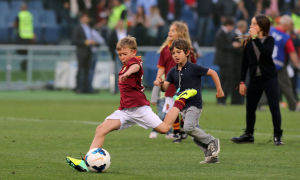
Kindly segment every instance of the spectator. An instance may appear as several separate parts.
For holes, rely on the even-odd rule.
[[[217,6],[217,11],[219,12],[220,16],[221,23],[225,23],[223,22],[226,21],[227,18],[231,18],[233,19],[236,15],[238,6],[237,1],[233,0],[221,0],[223,1],[218,1]]]
[[[97,12],[97,8],[98,0],[78,0],[77,3],[78,3],[79,11],[82,12],[87,12],[90,18],[90,23],[94,24],[96,22]]]
[[[161,16],[160,15],[159,8],[158,10],[157,6],[152,6],[150,10],[151,13],[149,18],[150,20],[148,31],[148,35],[151,41],[150,45],[158,45],[158,38],[157,40],[158,34],[163,27],[165,23]]]
[[[279,24],[276,28],[271,28],[270,33],[274,38],[275,40],[275,44],[273,54],[273,60],[275,64],[277,72],[278,72],[278,79],[280,88],[280,92],[286,97],[288,104],[289,109],[292,111],[300,111],[300,103],[299,101],[298,103],[293,94],[292,85],[290,79],[289,79],[286,67],[288,63],[288,55],[289,57],[296,68],[299,69],[299,65],[298,58],[296,51],[291,38],[290,37],[286,32],[290,30],[292,26],[292,20],[290,16],[286,15],[285,15],[280,18]]]
[[[124,0],[124,3],[126,7],[127,11],[127,20],[129,22],[127,22],[129,30],[132,26],[133,20],[137,10],[136,3],[137,0]]]
[[[199,45],[203,46],[207,45],[211,45],[213,44],[213,40],[211,32],[212,32],[213,28],[213,22],[212,18],[213,14],[213,4],[212,0],[198,0],[197,3],[198,22],[198,30],[197,34],[198,40]]]
[[[108,45],[110,50],[112,60],[115,60],[116,58],[116,46],[117,42],[125,37],[127,37],[128,33],[126,27],[125,29],[124,21],[120,19],[117,24],[115,29],[110,33],[109,41]]]
[[[134,17],[132,31],[133,36],[136,38],[138,44],[142,46],[142,45],[146,45],[148,43],[147,40],[148,39],[147,34],[144,33],[147,32],[147,28],[149,27],[149,17],[145,14],[144,9],[142,6],[140,6],[137,8],[137,12]]]
[[[95,28],[99,31],[103,38],[104,37],[108,37],[109,32],[108,29],[107,24],[108,14],[108,10],[106,0],[100,0],[97,6],[97,14]],[[106,41],[108,41],[108,38],[106,38]]]
[[[270,3],[271,4],[263,4],[263,10],[265,6],[265,13],[266,15],[271,17],[274,18],[278,17],[280,15],[278,7],[278,0],[271,0]]]
[[[224,105],[226,105],[226,100],[228,96],[232,95],[232,94],[234,87],[233,81],[234,77],[233,78],[234,74],[228,72],[233,72],[233,68],[234,60],[233,53],[235,50],[235,48],[239,46],[239,42],[233,42],[234,35],[233,37],[234,22],[231,18],[227,18],[226,20],[225,18],[223,25],[219,30],[216,35],[216,49],[214,63],[220,67],[220,77],[225,96],[222,98],[218,98],[217,100],[217,104]]]
[[[231,100],[231,104],[238,105],[244,104],[244,97],[239,94],[238,90],[239,80],[241,72],[242,56],[243,49],[242,48],[241,42],[237,41],[240,43],[238,44],[235,43],[235,48],[233,52],[233,55],[234,59],[232,75],[233,79],[233,84],[235,88],[233,90]],[[248,26],[246,21],[245,20],[241,20],[237,22],[235,32],[234,30],[234,34],[235,38],[234,37],[234,42],[240,38],[245,36],[247,34],[247,30]]]
[[[137,0],[136,6],[137,8],[142,7],[143,7],[144,11],[146,15],[147,16],[149,17],[151,13],[150,10],[150,9],[152,6],[156,6],[157,4],[157,0]]]
[[[96,51],[95,47],[100,44],[97,44],[105,41],[101,40],[100,40],[99,36],[95,30],[91,28],[89,24],[90,20],[88,12],[83,12],[80,16],[80,24],[75,28],[73,36],[73,42],[76,46],[76,53],[78,65],[78,69],[76,77],[76,86],[75,91],[78,93],[93,93],[92,85],[92,81],[93,77],[96,58]]]
[[[118,78],[115,77],[118,77],[118,73],[121,67],[121,63],[120,62],[118,58],[117,60],[116,48],[117,42],[126,37],[127,37],[128,33],[126,27],[125,29],[124,21],[120,19],[117,24],[115,29],[110,33],[108,44],[111,56],[112,59],[114,63],[114,74],[112,75],[114,78],[114,87],[113,92],[115,95],[118,91]]]
[[[20,10],[17,17],[16,18],[14,24],[15,29],[16,27],[17,37],[17,43],[20,44],[29,44],[33,43],[35,38],[34,29],[33,18],[34,18],[31,13],[27,10],[27,4],[23,3],[20,8]],[[27,69],[27,59],[25,59],[21,61],[21,69],[22,71],[26,71]],[[27,54],[27,50],[18,50],[18,54],[25,55]]]
[[[295,5],[295,0],[278,0],[278,5],[280,13],[280,15],[288,14],[289,16],[291,13],[291,11]]]
[[[239,90],[241,95],[246,95],[247,104],[246,107],[246,129],[244,134],[239,137],[233,137],[231,140],[235,143],[254,143],[254,137],[253,135],[254,131],[254,127],[256,119],[256,113],[257,105],[261,96],[264,91],[268,99],[268,102],[272,117],[274,132],[274,144],[279,145],[283,144],[282,139],[281,118],[280,110],[279,105],[279,89],[276,70],[272,57],[272,53],[274,48],[274,38],[268,35],[270,28],[270,22],[269,18],[263,15],[259,15],[252,18],[251,24],[249,32],[250,36],[244,43],[243,59],[242,66]],[[249,70],[250,76],[250,82],[247,88],[245,82],[247,70]]]
[[[112,8],[108,18],[108,26],[110,30],[113,30],[121,18],[124,22],[124,24],[127,28],[126,22],[127,24],[127,10],[125,5],[120,2],[122,1],[118,0],[114,0],[110,1],[112,4]]]
[[[255,0],[257,1],[249,0],[239,0],[238,5],[238,9],[241,14],[240,13],[240,17],[238,17],[238,19],[242,19],[246,20],[250,25],[252,17],[254,17],[256,15],[261,13],[262,11],[263,6],[263,2],[265,2],[265,0]],[[266,0],[268,1],[270,0]],[[266,4],[265,6],[267,6]]]
[[[168,22],[168,24],[170,24],[175,20],[179,20],[181,14],[181,10],[182,6],[181,0],[158,0],[158,7],[161,13],[162,18],[166,21],[164,22]]]
[[[71,39],[71,33],[70,33],[72,28],[75,24],[75,18],[72,18],[70,15],[70,2],[68,1],[66,1],[62,3],[62,7],[59,8],[62,8],[58,11],[58,23],[60,24],[62,36],[61,36],[63,41],[67,42],[68,41]]]

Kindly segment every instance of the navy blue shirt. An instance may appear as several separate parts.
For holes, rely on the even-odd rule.
[[[201,77],[207,75],[208,70],[209,69],[202,66],[188,62],[184,65],[184,66],[180,72],[178,69],[178,65],[177,65],[170,70],[167,76],[166,82],[167,81],[175,85],[177,90],[180,87],[180,92],[183,92],[184,90],[193,88],[197,90],[197,94],[186,101],[186,105],[185,109],[191,106],[195,106],[198,108],[202,108],[202,104],[201,85]],[[179,84],[179,79],[180,81],[180,86]],[[179,76],[179,72],[180,74],[180,79]]]

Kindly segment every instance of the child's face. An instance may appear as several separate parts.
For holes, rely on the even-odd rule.
[[[173,24],[172,27],[171,25],[168,33],[168,39],[171,41],[175,41],[173,40],[177,39],[177,33],[176,28]]]
[[[175,47],[174,48],[172,52],[172,56],[176,64],[185,64],[187,61],[187,56],[189,55],[189,51],[186,55],[184,52],[184,51]]]
[[[117,51],[120,61],[124,64],[125,64],[132,58],[136,56],[136,50],[131,49],[127,47],[124,47]]]

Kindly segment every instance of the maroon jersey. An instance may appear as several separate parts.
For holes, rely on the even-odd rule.
[[[144,88],[142,84],[142,77],[144,72],[142,66],[142,60],[138,57],[134,57],[127,62],[127,64],[122,67],[119,73],[119,76],[123,74],[128,70],[130,66],[134,64],[138,64],[140,66],[140,70],[137,72],[130,75],[125,81],[121,82],[119,81],[118,83],[120,91],[120,104],[119,109],[130,108],[142,106],[146,105],[150,105],[149,101],[147,100],[145,95],[143,91],[144,91]]]
[[[165,78],[166,78],[168,73],[176,64],[172,57],[172,55],[169,49],[169,46],[165,46],[162,50],[160,54],[160,56],[157,67],[160,68],[164,68],[165,70]],[[170,84],[170,85],[166,91],[165,94],[166,97],[173,97],[176,91],[176,88],[174,84]],[[196,60],[192,52],[191,59],[192,63],[196,63]]]

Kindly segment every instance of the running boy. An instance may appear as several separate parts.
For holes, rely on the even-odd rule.
[[[166,116],[163,122],[160,119],[152,110],[143,91],[145,89],[142,85],[142,78],[143,74],[142,61],[140,57],[136,57],[137,47],[135,38],[129,36],[120,40],[117,44],[117,51],[119,58],[123,65],[119,73],[119,81],[118,83],[120,91],[120,104],[119,109],[114,112],[105,119],[104,122],[97,127],[94,138],[91,144],[90,149],[102,147],[106,135],[111,131],[124,129],[132,126],[136,124],[146,129],[149,128],[153,128],[158,132],[163,133],[167,133],[172,126],[180,111],[184,108],[186,99],[196,95],[197,91],[194,89],[184,91],[176,100],[174,106]],[[87,167],[84,160],[75,159],[67,156],[66,161],[71,167],[79,171],[88,171]]]
[[[172,45],[170,46],[170,50],[173,58],[176,64],[168,73],[166,81],[161,82],[162,86],[162,90],[166,90],[170,84],[174,84],[181,93],[190,88],[196,89],[198,93],[193,97],[186,101],[186,105],[181,114],[185,120],[183,129],[188,135],[192,136],[194,141],[204,152],[205,157],[204,161],[199,162],[202,163],[218,163],[218,156],[220,149],[220,144],[219,140],[210,135],[205,133],[199,126],[199,118],[201,114],[202,110],[201,83],[201,76],[211,76],[215,84],[217,92],[215,97],[220,98],[224,96],[224,93],[221,86],[219,78],[217,74],[214,70],[203,67],[192,63],[187,60],[190,54],[190,47],[187,41],[183,39],[178,39],[173,41]]]

